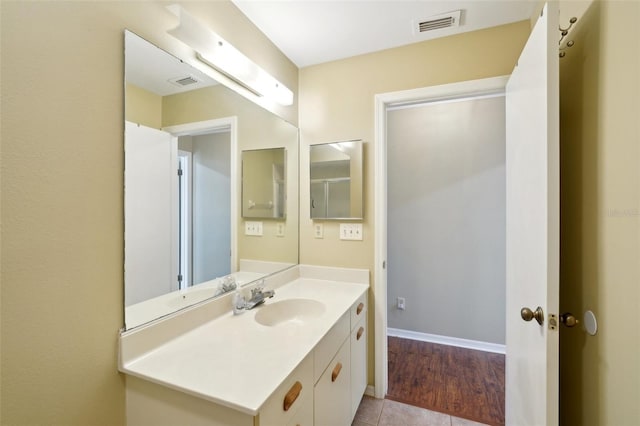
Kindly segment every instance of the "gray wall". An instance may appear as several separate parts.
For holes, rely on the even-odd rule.
[[[504,97],[493,97],[470,100],[426,104],[388,111],[388,327],[499,344],[505,343],[505,150]],[[396,297],[406,297],[405,311],[396,309]]]
[[[193,280],[194,284],[213,279],[230,273],[230,243],[231,239],[230,226],[230,133],[215,133],[206,135],[194,136],[192,139],[193,147]]]

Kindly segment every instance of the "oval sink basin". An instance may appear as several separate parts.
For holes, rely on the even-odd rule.
[[[325,311],[325,304],[311,299],[288,299],[272,303],[270,303],[259,308],[255,316],[256,322],[266,326],[274,326],[282,324],[303,324],[311,319],[318,317]]]

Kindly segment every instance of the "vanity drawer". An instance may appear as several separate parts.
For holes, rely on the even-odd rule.
[[[367,307],[367,292],[365,292],[359,298],[351,307],[351,318],[350,320],[351,328],[352,330],[361,319],[366,317]]]
[[[350,313],[346,312],[329,331],[322,340],[318,343],[313,352],[314,354],[314,366],[313,383],[316,383],[329,364],[342,344],[349,335],[350,331]]]
[[[313,400],[313,354],[309,354],[301,363],[284,381],[269,398],[260,410],[258,417],[256,419],[255,426],[280,426],[289,424],[296,417],[297,413],[309,400]],[[261,380],[258,376],[255,380]]]

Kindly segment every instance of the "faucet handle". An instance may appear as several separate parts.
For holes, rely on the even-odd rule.
[[[265,280],[263,279],[258,282],[258,284],[252,289],[251,290],[251,295],[254,296],[263,292],[265,285]]]
[[[245,298],[238,292],[237,291],[234,295],[232,302],[234,315],[238,315],[242,313],[243,313],[247,306],[247,302]]]

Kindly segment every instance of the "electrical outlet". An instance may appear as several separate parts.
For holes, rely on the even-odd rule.
[[[405,298],[401,297],[397,297],[397,309],[401,310],[405,310],[405,302],[406,302]]]
[[[249,221],[245,222],[245,235],[254,236],[262,236],[263,234],[263,223],[259,221]]]
[[[350,223],[348,224],[340,224],[340,240],[363,240],[363,229],[361,223]]]
[[[314,237],[318,239],[322,239],[323,237],[323,224],[321,223],[315,223],[314,226]]]
[[[285,233],[285,224],[280,222],[276,224],[276,236],[279,237],[284,237]]]

